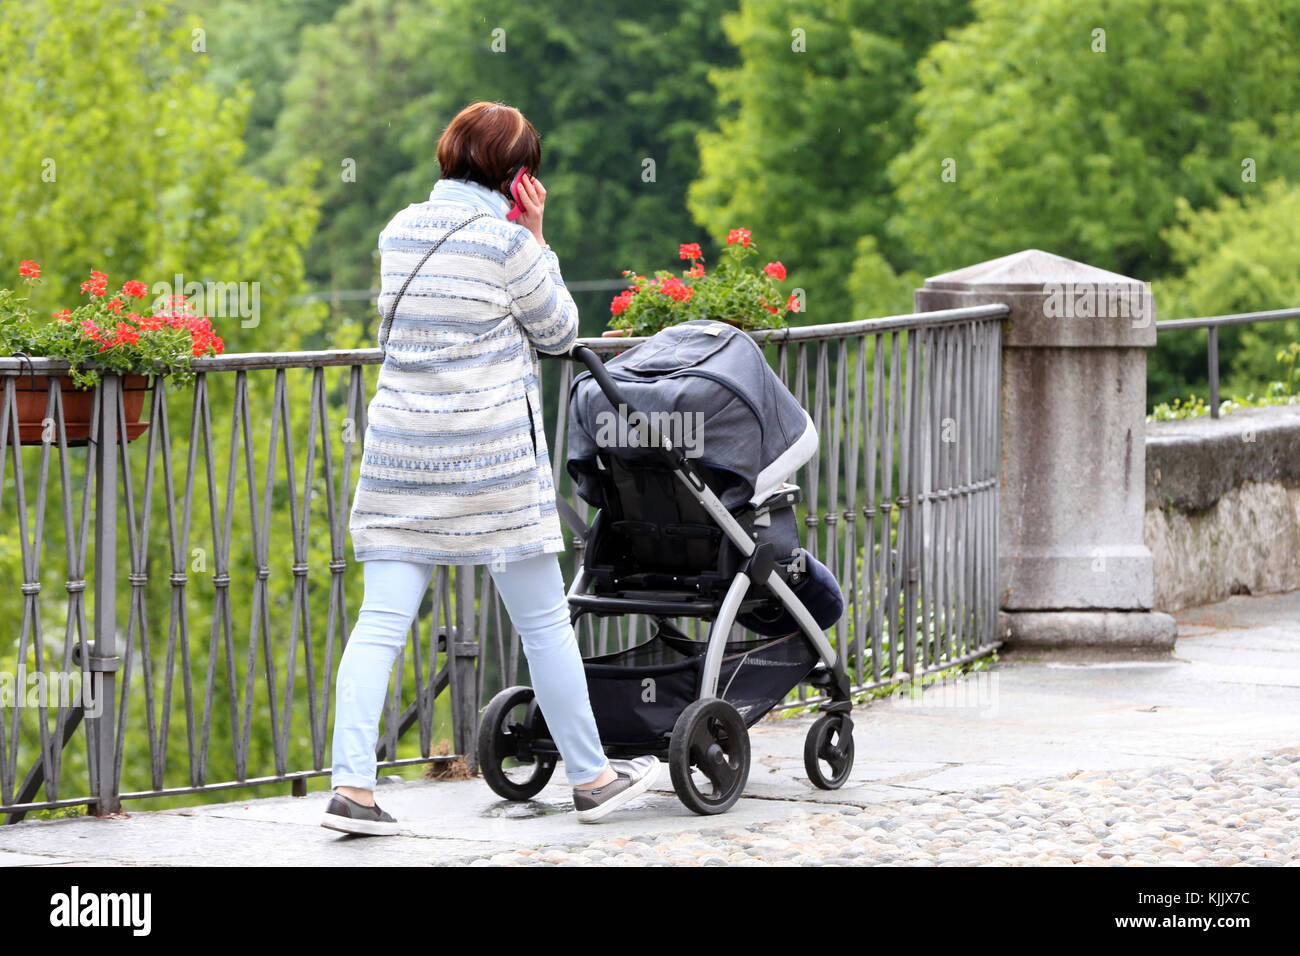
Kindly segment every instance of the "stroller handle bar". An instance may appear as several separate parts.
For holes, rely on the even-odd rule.
[[[568,354],[569,358],[585,365],[602,392],[614,408],[615,412],[631,427],[637,427],[627,420],[634,414],[642,414],[629,401],[617,383],[609,373],[602,359],[588,347],[581,345],[575,345]],[[675,463],[680,463],[683,454],[677,449],[673,448],[669,440],[660,435],[659,449],[673,457]]]
[[[621,405],[631,411],[636,411],[629,404],[625,395],[609,373],[600,357],[589,348],[583,345],[575,345],[568,354],[571,359],[585,365],[602,391],[616,407]]]

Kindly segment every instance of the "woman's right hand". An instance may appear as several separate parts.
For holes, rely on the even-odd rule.
[[[518,190],[520,202],[523,212],[515,222],[530,230],[540,245],[545,245],[542,228],[546,191],[539,180],[526,173],[521,179]]]

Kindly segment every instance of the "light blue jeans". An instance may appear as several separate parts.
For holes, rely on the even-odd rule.
[[[582,661],[573,630],[557,555],[547,553],[489,569],[511,621],[519,631],[536,696],[563,759],[569,783],[579,785],[598,779],[607,765],[590,705]],[[435,565],[391,560],[364,561],[364,596],[359,615],[340,661],[337,678],[331,787],[345,786],[373,790],[376,783],[376,749],[379,721],[384,705],[393,664],[404,647],[415,615],[430,582]]]

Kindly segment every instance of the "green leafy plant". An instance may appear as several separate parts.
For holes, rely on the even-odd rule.
[[[109,295],[106,273],[94,271],[80,289],[87,300],[77,307],[54,313],[52,319],[38,321],[24,298],[9,289],[0,290],[0,355],[22,354],[66,360],[75,388],[94,388],[104,371],[120,374],[170,375],[183,385],[194,379],[191,362],[194,357],[221,354],[225,345],[216,334],[208,318],[194,314],[180,295],[171,298],[171,308],[147,315],[136,312],[149,290],[145,282],[127,281],[116,294]],[[23,259],[18,273],[29,286],[40,280],[40,264]]]
[[[17,328],[24,323],[30,323],[31,311],[25,298],[20,297],[13,289],[0,289],[0,335],[7,329]],[[28,260],[22,260],[19,273],[26,283],[30,285],[39,279],[39,265]]]
[[[785,266],[779,261],[769,262],[760,270],[746,264],[759,253],[748,229],[732,229],[728,235],[720,263],[714,271],[706,272],[699,243],[684,243],[679,246],[679,258],[690,261],[690,268],[682,272],[680,278],[665,270],[656,271],[651,278],[626,269],[623,274],[630,279],[631,285],[612,299],[610,329],[628,329],[634,335],[648,335],[670,326],[695,319],[710,319],[727,322],[744,329],[779,328],[787,324],[786,314],[802,310],[799,295],[782,293],[777,285],[786,278]]]
[[[1300,342],[1292,342],[1285,348],[1277,352],[1276,357],[1277,362],[1282,366],[1285,373],[1284,380],[1273,383],[1272,388],[1281,394],[1288,396],[1294,396],[1296,383],[1295,379],[1297,358],[1300,357]]]
[[[1247,408],[1291,405],[1300,403],[1300,396],[1287,391],[1284,382],[1272,382],[1265,395],[1257,396],[1252,392],[1244,396],[1235,395],[1219,403],[1220,416]],[[1209,416],[1211,407],[1201,396],[1189,395],[1186,401],[1179,398],[1156,405],[1147,417],[1147,421],[1160,421],[1183,420]]]

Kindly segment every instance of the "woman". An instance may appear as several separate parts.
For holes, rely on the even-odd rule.
[[[566,353],[577,336],[577,309],[562,280],[557,257],[542,238],[545,190],[535,176],[540,160],[539,135],[518,109],[481,101],[464,108],[445,129],[436,148],[441,175],[427,202],[409,205],[381,233],[381,315],[387,316],[399,291],[433,244],[444,239],[410,282],[381,341],[386,350],[365,428],[361,472],[349,518],[355,559],[364,563],[364,600],[340,662],[333,744],[332,795],[321,825],[343,832],[376,835],[396,833],[397,823],[374,802],[378,723],[391,671],[437,564],[486,564],[521,639],[540,706],[564,761],[579,819],[591,823],[649,788],[659,769],[655,758],[607,762],[589,703],[583,667],[570,620],[557,554],[563,550],[542,416],[536,351]],[[520,218],[508,222],[510,179],[521,164]]]

